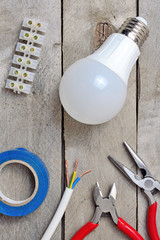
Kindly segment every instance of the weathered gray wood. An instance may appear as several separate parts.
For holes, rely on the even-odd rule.
[[[50,185],[49,192],[45,201],[35,212],[25,217],[15,218],[0,215],[0,239],[6,240],[39,239],[42,235],[55,211],[61,195],[61,109],[58,97],[58,85],[61,73],[61,10],[60,1],[56,0],[52,1],[35,1],[31,0],[27,1],[22,1],[18,0],[12,1],[0,1],[0,62],[1,60],[0,69],[1,74],[0,83],[0,151],[12,149],[19,147],[24,147],[38,155],[45,163],[48,168],[50,175]],[[11,61],[24,17],[38,18],[49,23],[48,28],[40,59],[40,63],[36,71],[34,82],[34,94],[29,96],[21,95],[16,95],[10,91],[3,88],[11,65]],[[8,166],[1,175],[1,189],[12,198],[22,199],[28,196],[31,190],[30,187],[33,183],[28,172],[24,171],[15,166]],[[61,228],[60,226],[52,239],[61,239]]]
[[[113,182],[116,182],[118,190],[117,209],[120,216],[126,219],[132,226],[136,227],[136,191],[134,186],[128,182],[124,176],[109,162],[107,156],[111,154],[121,161],[129,166],[134,168],[134,164],[130,160],[122,144],[123,140],[128,141],[134,148],[136,145],[136,77],[134,69],[129,80],[128,97],[125,106],[119,115],[111,121],[105,124],[97,126],[89,126],[78,123],[65,114],[65,148],[66,158],[69,162],[70,175],[71,174],[76,158],[79,157],[79,163],[78,174],[88,169],[92,169],[92,173],[84,178],[77,187],[68,208],[65,219],[65,229],[66,239],[70,239],[72,235],[92,217],[95,208],[92,197],[92,192],[95,182],[99,181],[104,195],[107,194]],[[64,29],[63,33],[64,37],[63,41],[64,59],[64,70],[76,60],[88,56],[93,50],[93,35],[97,21],[105,17],[117,28],[121,25],[126,18],[132,16],[136,16],[136,8],[135,1],[84,1],[78,1],[64,1],[64,21],[63,23]],[[87,239],[128,239],[124,235],[117,230],[111,219],[101,219],[99,228],[87,237]]]
[[[54,213],[60,199],[61,193],[61,163],[61,110],[58,98],[58,85],[61,73],[61,5],[59,0],[49,1],[30,1],[0,1],[0,57],[1,61],[0,68],[1,72],[0,89],[0,151],[21,147],[25,147],[42,158],[49,170],[50,176],[50,189],[45,201],[38,210],[28,216],[19,218],[13,218],[0,215],[0,240],[40,239]],[[92,169],[92,173],[84,178],[76,188],[65,217],[65,239],[67,240],[85,223],[90,220],[94,212],[94,205],[92,197],[92,192],[95,182],[99,180],[103,194],[107,194],[112,183],[116,182],[118,190],[117,208],[119,215],[135,228],[137,220],[139,230],[145,238],[149,240],[146,229],[146,216],[148,203],[143,194],[139,191],[138,200],[138,205],[136,205],[137,198],[135,188],[117,169],[108,161],[107,156],[111,154],[131,168],[135,169],[135,165],[129,158],[121,142],[125,140],[136,149],[136,138],[138,136],[137,147],[139,155],[143,158],[155,177],[159,179],[158,164],[159,144],[157,140],[159,136],[159,63],[159,31],[159,1],[140,1],[140,14],[148,20],[150,31],[150,36],[142,48],[142,53],[139,63],[140,68],[139,91],[140,97],[138,105],[138,135],[136,136],[136,76],[134,67],[129,81],[128,96],[125,106],[119,115],[111,121],[100,126],[89,126],[81,124],[73,120],[65,113],[64,133],[65,137],[65,153],[69,163],[69,170],[71,175],[76,158],[79,157],[78,174],[88,169]],[[74,0],[68,1],[64,0],[63,36],[64,70],[76,60],[93,52],[93,36],[97,22],[107,18],[115,28],[119,27],[127,17],[136,16],[136,1],[78,1]],[[10,91],[3,88],[10,68],[11,61],[23,19],[27,16],[39,18],[49,23],[48,29],[39,64],[34,81],[34,92],[33,96],[15,95]],[[0,177],[0,189],[13,199],[22,199],[28,197],[32,190],[33,179],[31,174],[21,166],[12,165],[5,168]],[[86,239],[128,239],[120,233],[110,219],[101,219],[99,228]],[[61,239],[61,233],[64,229],[60,225],[52,239]],[[138,219],[135,213],[138,206]],[[159,204],[158,196],[155,197]],[[160,217],[160,211],[156,219]]]
[[[149,168],[155,179],[160,180],[159,169],[160,169],[159,164],[160,146],[159,142],[160,136],[160,93],[159,95],[160,87],[160,77],[159,73],[160,59],[159,61],[160,51],[159,42],[160,36],[160,32],[158,31],[160,23],[159,11],[160,7],[160,2],[156,0],[151,2],[147,1],[140,1],[139,11],[141,16],[145,17],[148,22],[150,32],[149,37],[145,43],[142,48],[141,55],[139,63],[140,71],[139,77],[140,93],[139,99],[138,130],[138,152]],[[146,228],[146,218],[147,214],[148,202],[145,196],[140,191],[138,201],[138,206],[139,230],[143,235],[145,239],[149,239]],[[157,222],[158,224],[158,231],[160,228],[160,209],[158,208]],[[154,196],[160,205],[159,195]]]

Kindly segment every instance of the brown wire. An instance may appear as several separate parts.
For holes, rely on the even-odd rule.
[[[92,170],[89,170],[80,175],[80,179],[82,177],[88,173],[92,172],[90,171]]]
[[[65,170],[66,175],[66,179],[67,187],[69,187],[69,179],[68,168],[68,164],[66,159],[65,161],[65,166],[66,172]]]
[[[77,159],[75,166],[74,172],[78,171],[77,170],[78,163],[79,159]]]

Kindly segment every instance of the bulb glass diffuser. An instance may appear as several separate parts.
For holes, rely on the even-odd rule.
[[[80,122],[87,124],[100,124],[109,121],[119,113],[123,106],[126,98],[128,79],[132,68],[140,54],[139,48],[148,36],[147,22],[141,17],[131,18],[126,20],[119,30],[119,32],[111,34],[99,49],[89,56],[76,62],[67,69],[62,78],[59,89],[60,99],[63,106],[67,113],[73,118]]]

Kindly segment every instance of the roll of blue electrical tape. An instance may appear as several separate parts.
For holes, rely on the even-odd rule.
[[[18,149],[8,151],[1,153],[0,154],[0,170],[1,172],[2,168],[9,164],[14,163],[19,163],[24,165],[30,169],[33,174],[35,181],[35,188],[31,196],[25,200],[19,201],[12,200],[7,197],[0,191],[0,213],[4,214],[5,215],[17,217],[18,216],[23,216],[28,214],[32,212],[38,208],[44,200],[47,194],[49,186],[49,175],[46,167],[40,158],[34,154],[25,149],[21,148],[16,148]]]

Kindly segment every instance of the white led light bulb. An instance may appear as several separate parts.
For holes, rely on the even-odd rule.
[[[78,121],[87,124],[100,124],[110,120],[119,113],[123,106],[127,95],[127,85],[129,76],[132,68],[140,54],[139,48],[148,36],[148,29],[146,20],[140,17],[135,18],[130,18],[126,20],[119,30],[119,32],[111,34],[99,49],[89,56],[76,62],[67,69],[62,78],[59,90],[61,103],[68,114]]]

